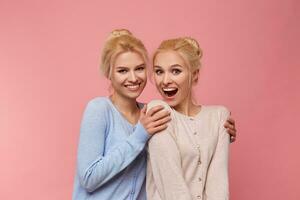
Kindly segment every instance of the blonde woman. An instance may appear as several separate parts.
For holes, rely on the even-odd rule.
[[[88,103],[84,113],[81,125],[78,150],[77,167],[73,196],[73,200],[99,199],[104,200],[133,199],[145,199],[145,178],[146,156],[144,148],[150,136],[166,128],[166,123],[170,120],[169,113],[158,106],[152,109],[149,113],[145,114],[145,107],[143,108],[143,104],[137,102],[136,99],[142,92],[147,82],[146,65],[147,61],[147,52],[142,42],[126,30],[115,30],[110,35],[104,46],[102,57],[101,70],[106,77],[110,80],[113,91],[110,97],[98,97],[93,99]]]
[[[193,100],[192,89],[195,84],[197,84],[200,67],[200,60],[202,56],[202,52],[196,40],[188,37],[184,37],[163,41],[154,55],[153,60],[153,68],[155,84],[164,101],[153,101],[148,104],[148,109],[158,105],[163,105],[171,114],[172,119],[169,123],[167,129],[152,137],[148,143],[149,149],[147,176],[147,200],[197,200],[201,199],[208,200],[226,200],[229,198],[228,185],[228,151],[230,140],[229,136],[223,126],[229,116],[229,111],[223,106],[215,106],[199,105]]]
[[[142,92],[147,82],[146,70],[147,60],[147,52],[142,42],[134,36],[127,30],[122,29],[113,31],[108,38],[103,49],[100,69],[106,78],[110,80],[111,84],[112,92],[109,97],[98,97],[91,100],[86,107],[81,124],[77,163],[77,170],[74,187],[73,200],[129,200],[146,200],[145,182],[146,170],[146,154],[145,147],[149,138],[154,134],[163,130],[167,127],[166,123],[170,120],[169,112],[163,109],[163,106],[152,107],[146,115],[146,106],[136,100]],[[235,135],[234,123],[229,120],[227,124],[229,128],[231,135]]]

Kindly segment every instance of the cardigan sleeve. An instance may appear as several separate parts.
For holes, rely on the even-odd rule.
[[[173,124],[174,126],[173,120],[168,124],[168,128],[156,134],[149,140],[148,144],[148,148],[149,156],[148,161],[150,164],[153,176],[154,183],[158,191],[159,195],[162,200],[192,200],[191,194],[183,176],[183,170],[181,166],[181,157],[176,143],[172,135],[172,130],[174,130]],[[159,100],[155,100],[150,102],[147,106],[148,110],[153,107],[158,105],[162,105],[166,109],[171,111],[171,108],[164,102]]]
[[[78,149],[77,170],[78,175],[81,186],[89,192],[92,192],[101,186],[129,165],[138,155],[143,149],[149,138],[149,135],[141,124],[139,122],[134,131],[127,139],[123,141],[114,149],[104,154],[105,138],[105,133],[110,124],[108,113],[108,106],[106,102],[99,100],[93,100],[89,102],[85,110],[82,121],[80,131],[80,136]]]
[[[204,194],[205,200],[229,200],[229,193],[228,172],[228,168],[229,146],[230,140],[229,135],[224,127],[224,124],[229,115],[229,111],[224,107],[219,108],[219,133],[217,145],[212,159],[208,169],[206,184]]]

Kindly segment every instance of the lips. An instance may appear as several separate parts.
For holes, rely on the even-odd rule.
[[[125,85],[126,88],[131,91],[137,91],[140,87],[140,83],[138,84],[129,84]]]
[[[178,91],[178,88],[173,87],[169,87],[167,88],[162,88],[162,90],[165,95],[166,96],[170,98],[174,96],[175,96]]]

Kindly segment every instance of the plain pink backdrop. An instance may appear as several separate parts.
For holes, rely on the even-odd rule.
[[[107,35],[114,28],[127,28],[144,41],[151,53],[163,39],[180,36],[191,36],[197,38],[204,52],[203,65],[199,84],[195,90],[200,103],[205,104],[223,104],[229,108],[237,122],[238,134],[237,142],[231,145],[230,170],[230,182],[231,200],[269,200],[273,199],[300,200],[299,180],[300,176],[300,134],[299,130],[300,96],[298,86],[300,85],[299,38],[300,5],[298,0],[254,0],[204,1],[200,0],[170,1],[121,1],[87,1],[55,0],[51,1],[19,0],[0,0],[0,176],[0,199],[61,200],[71,199],[74,178],[79,127],[83,110],[88,100],[96,96],[108,95],[107,88],[108,84],[99,74],[98,68],[100,50]],[[158,96],[150,82],[139,100],[146,101]]]

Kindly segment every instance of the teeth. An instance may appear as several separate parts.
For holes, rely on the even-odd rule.
[[[173,87],[169,87],[167,88],[162,88],[162,89],[164,93],[164,95],[168,96],[166,97],[171,97],[175,95],[177,93],[178,89],[178,88]]]
[[[132,90],[137,89],[139,88],[139,85],[127,85],[126,87],[130,89],[134,89]]]
[[[177,89],[175,88],[163,88],[163,91],[169,92],[170,91],[175,91]]]

